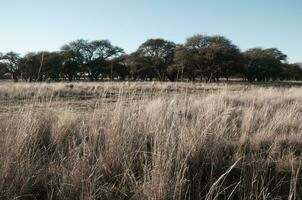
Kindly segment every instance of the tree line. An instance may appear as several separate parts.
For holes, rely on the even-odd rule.
[[[115,46],[108,40],[100,40],[90,41],[82,39],[74,41],[64,45],[58,52],[35,52],[29,53],[23,56],[14,52],[9,52],[5,54],[0,53],[0,79],[9,76],[16,82],[21,79],[30,82],[37,81],[88,80],[92,81],[105,80],[148,80],[171,81],[195,81],[216,82],[223,78],[227,80],[231,78],[242,79],[251,82],[257,81],[261,82],[265,81],[286,80],[302,80],[302,68],[297,64],[288,64],[286,55],[276,48],[255,48],[249,49],[243,52],[228,39],[222,36],[194,35],[186,40],[185,44],[175,44],[174,42],[163,39],[150,39],[140,45],[136,51],[130,54],[126,54],[122,48]]]

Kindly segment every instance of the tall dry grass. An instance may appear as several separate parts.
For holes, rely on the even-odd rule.
[[[298,88],[271,88],[219,85],[155,83],[113,83],[99,84],[81,83],[70,85],[62,84],[4,85],[0,86],[3,107],[16,106],[13,111],[8,108],[6,113],[2,113],[0,124],[0,199],[177,199],[298,199],[302,196],[301,181],[302,125],[301,121],[302,101],[302,90]],[[87,99],[78,100],[85,106],[79,110],[73,108],[80,104],[72,105],[74,95],[78,97],[89,96],[95,100],[91,109],[86,103]]]

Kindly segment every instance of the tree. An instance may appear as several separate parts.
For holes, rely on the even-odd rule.
[[[7,72],[7,68],[6,64],[0,62],[0,78],[4,78],[4,74]],[[3,56],[3,55],[0,51],[0,61],[1,59]]]
[[[97,40],[89,42],[81,39],[81,40],[74,41],[66,45],[61,48],[63,52],[67,52],[73,56],[69,59],[77,63],[83,70],[87,71],[90,80],[98,80],[99,76],[103,73],[103,68],[108,60],[123,53],[123,49],[113,45],[107,40]]]
[[[127,61],[126,63],[127,57],[127,55],[122,55],[117,57],[116,57],[108,61],[107,62],[106,66],[104,68],[104,74],[108,76],[112,80],[114,80],[114,77],[116,77],[120,80],[125,80],[126,78],[126,77],[130,75],[129,66],[127,66]]]
[[[230,76],[235,74],[238,70],[239,66],[238,64],[241,57],[241,53],[237,46],[233,45],[231,41],[226,38],[222,36],[213,36],[199,35],[195,35],[194,37],[188,38],[184,46],[187,50],[190,55],[190,59],[194,67],[196,72],[202,77],[206,77],[208,81],[217,80],[221,77],[229,78]]]
[[[20,60],[20,70],[22,77],[23,78],[27,81],[32,82],[30,81],[34,81],[38,79],[38,75],[39,69],[41,65],[42,58],[35,53],[28,53],[21,59]]]
[[[71,81],[76,77],[78,69],[78,63],[72,60],[67,60],[63,63],[61,72],[64,78],[66,78],[70,81]]]
[[[128,79],[135,80],[151,80],[156,79],[160,81],[168,80],[172,81],[185,80],[196,81],[194,80],[217,81],[221,78],[225,78],[227,80],[231,77],[244,77],[244,79],[250,81],[298,80],[302,79],[302,63],[292,64],[287,63],[287,55],[276,48],[253,48],[241,53],[238,47],[225,37],[218,35],[211,36],[198,34],[188,38],[185,43],[176,45],[174,42],[158,38],[156,39],[149,39],[139,46],[136,51],[128,55],[124,54],[124,51],[120,47],[112,45],[109,40],[98,40],[90,41],[82,39],[76,40],[64,45],[59,52],[39,52],[29,53],[22,57],[17,53],[11,52],[4,54],[0,53],[0,77],[5,78],[4,74],[9,74],[16,83],[20,77],[28,81],[40,81],[51,80],[58,81],[62,78],[71,81],[75,79],[79,80],[88,78],[92,81],[106,78],[122,80]]]
[[[128,55],[125,62],[129,69],[129,73],[131,76],[133,80],[135,80],[139,79],[144,80],[150,79],[151,80],[157,76],[157,75],[150,61],[149,57],[143,56],[138,53],[138,52],[131,53],[133,54]]]
[[[300,65],[296,64],[289,64],[285,63],[281,65],[282,71],[280,75],[280,80],[294,80],[299,81],[297,80],[302,80],[302,69]]]
[[[19,67],[19,62],[21,58],[20,54],[13,52],[9,52],[1,56],[0,61],[6,65],[8,71],[11,75],[14,81],[14,82],[18,82],[18,75],[20,74]]]
[[[7,68],[6,64],[0,62],[0,78],[4,78],[4,76],[8,71],[7,72]]]
[[[281,76],[282,72],[282,66],[285,61],[286,63],[287,56],[284,54],[279,50],[275,48],[264,49],[260,48],[253,48],[248,50],[247,50],[244,54],[246,62],[244,69],[244,74],[249,81],[251,82],[256,80],[259,81],[264,81],[275,80]]]
[[[161,80],[165,80],[167,73],[167,67],[171,64],[173,63],[174,51],[176,46],[173,42],[162,39],[149,39],[141,45],[140,46],[137,51],[137,54],[133,54],[140,57],[139,60],[144,59],[148,65],[148,66],[152,68],[157,75],[158,79]]]
[[[62,53],[58,52],[47,52],[43,54],[44,58],[43,59],[42,68],[41,70],[44,77],[44,79],[59,80],[61,72],[62,72],[63,64],[64,60],[64,56]]]
[[[60,74],[62,68],[63,60],[63,55],[58,52],[39,52],[37,53],[29,53],[24,56],[20,61],[20,70],[22,77],[23,78],[27,81],[40,81],[48,79],[57,80],[59,80]]]
[[[190,80],[195,80],[195,78],[197,75],[197,68],[193,60],[192,54],[190,52],[184,45],[178,45],[175,50],[173,64],[169,66],[167,70],[171,80],[172,78],[178,80],[180,79],[181,81],[185,78],[187,78]]]

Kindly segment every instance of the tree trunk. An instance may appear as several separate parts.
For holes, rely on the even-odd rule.
[[[16,74],[14,73],[12,73],[12,80],[13,78],[14,82],[18,82],[18,78]]]

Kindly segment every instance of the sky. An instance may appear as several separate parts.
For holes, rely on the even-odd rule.
[[[141,43],[150,38],[162,38],[183,44],[187,38],[196,34],[217,35],[222,35],[228,38],[242,50],[254,47],[261,47],[266,48],[275,47],[287,54],[290,62],[302,62],[302,0],[8,0],[0,0],[0,52],[16,51],[22,54],[34,51],[57,51],[64,44],[80,38],[91,40],[109,39],[114,45],[122,47],[128,53],[135,51]]]

